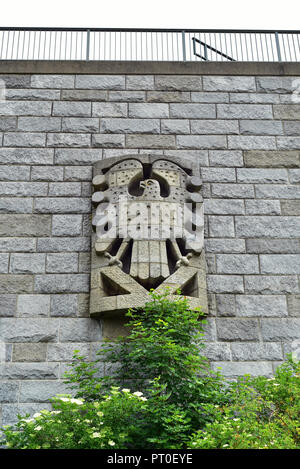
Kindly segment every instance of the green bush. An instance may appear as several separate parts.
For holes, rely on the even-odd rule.
[[[211,370],[206,359],[199,354],[204,322],[201,313],[190,310],[186,298],[179,296],[177,300],[171,302],[166,295],[153,294],[143,311],[128,311],[129,335],[111,343],[107,342],[99,352],[99,359],[90,363],[76,350],[70,372],[66,375],[66,381],[75,396],[58,396],[53,399],[54,412],[44,411],[28,419],[20,416],[16,428],[9,427],[3,428],[6,446],[10,448],[82,448],[86,449],[123,448],[129,449],[240,448],[299,448],[299,364],[294,363],[291,358],[277,370],[275,377],[271,379],[246,376],[233,383],[226,381],[221,374]],[[109,376],[99,376],[99,364],[104,362],[115,371]]]

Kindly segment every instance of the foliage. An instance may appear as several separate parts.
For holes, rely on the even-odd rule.
[[[208,424],[193,435],[189,443],[189,448],[207,449],[205,448],[238,449],[300,449],[300,389],[299,385],[300,369],[300,363],[295,363],[290,356],[287,361],[278,367],[274,378],[259,377],[255,378],[245,376],[232,384],[230,389],[231,401],[229,405],[215,407],[214,421]]]
[[[199,354],[204,321],[199,321],[200,312],[191,311],[185,298],[180,296],[174,301],[170,301],[167,296],[152,293],[152,298],[143,311],[128,311],[129,335],[111,343],[107,342],[99,352],[99,359],[90,363],[77,350],[66,380],[76,397],[60,395],[53,399],[54,412],[43,411],[30,418],[20,417],[16,428],[4,427],[5,445],[11,448],[50,449],[73,448],[91,449],[118,448],[134,449],[237,448],[299,448],[299,416],[300,410],[299,365],[290,359],[278,368],[274,378],[244,376],[235,382],[225,381],[221,374],[210,370],[208,362]],[[98,365],[104,362],[115,371],[109,376],[101,376]]]

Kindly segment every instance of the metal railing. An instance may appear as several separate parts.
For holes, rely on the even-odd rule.
[[[300,62],[300,31],[242,30],[213,30],[145,29],[73,28],[9,28],[1,27],[0,32],[0,60],[58,60],[129,61],[217,61],[268,62]]]

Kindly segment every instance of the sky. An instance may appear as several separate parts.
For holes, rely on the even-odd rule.
[[[300,29],[299,21],[300,11],[299,1],[293,0],[285,0],[281,2],[273,0],[180,0],[52,0],[8,0],[1,8],[1,26],[51,27],[148,28],[186,28],[209,29],[285,29],[289,30]]]

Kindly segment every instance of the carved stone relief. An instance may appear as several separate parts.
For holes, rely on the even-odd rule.
[[[203,250],[204,230],[203,201],[200,193],[202,184],[197,166],[183,160],[154,155],[127,155],[119,158],[111,158],[95,163],[93,180],[94,192],[92,198],[94,208],[93,213],[92,261],[90,311],[92,317],[110,318],[122,316],[128,309],[142,307],[149,298],[149,290],[153,289],[157,292],[163,292],[167,288],[170,297],[177,295],[178,290],[189,299],[189,303],[192,308],[199,307],[207,313],[206,276],[205,259]]]

